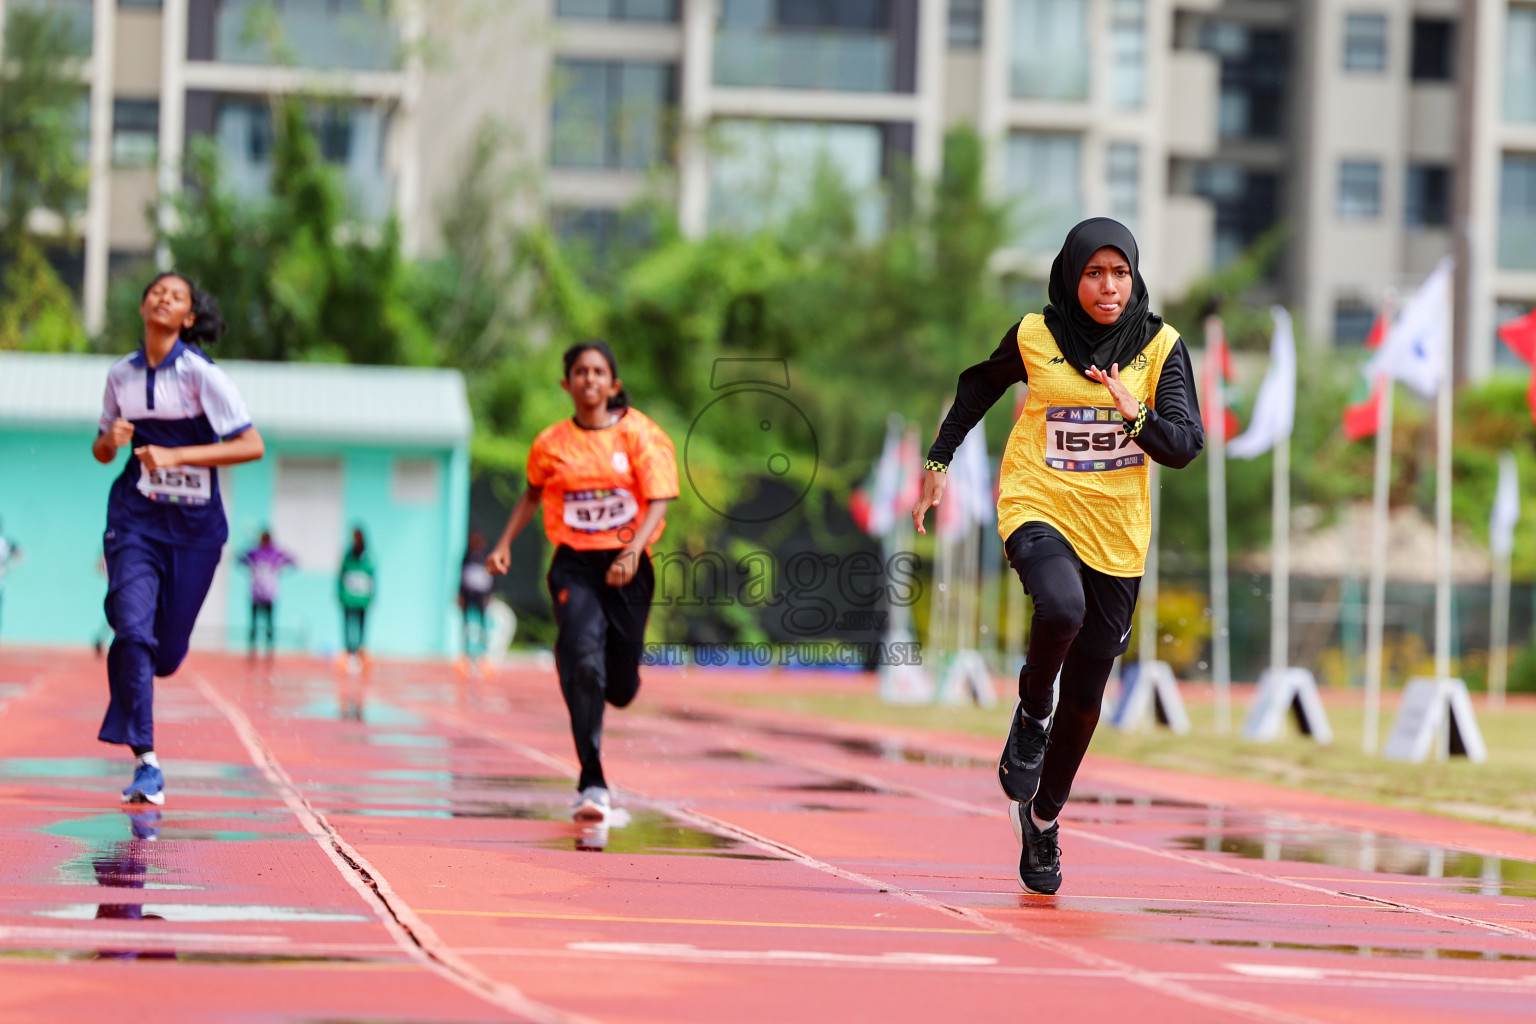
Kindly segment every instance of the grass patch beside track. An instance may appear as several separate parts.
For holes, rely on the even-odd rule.
[[[1475,766],[1463,758],[1409,765],[1364,755],[1361,749],[1363,711],[1358,705],[1331,703],[1327,710],[1335,733],[1335,743],[1322,747],[1291,729],[1284,739],[1259,745],[1215,733],[1213,704],[1202,700],[1188,705],[1193,732],[1181,738],[1163,729],[1126,733],[1100,726],[1090,752],[1177,770],[1270,783],[1536,831],[1536,706],[1520,701],[1496,716],[1486,711],[1483,694],[1476,694],[1473,700],[1488,751],[1488,762]],[[1002,741],[1012,700],[992,708],[888,705],[872,693],[745,693],[736,691],[711,695],[720,702],[776,709],[854,722],[962,733]],[[1234,700],[1234,731],[1240,728],[1247,705],[1247,693]],[[1393,724],[1395,710],[1382,714],[1381,735],[1384,741]]]

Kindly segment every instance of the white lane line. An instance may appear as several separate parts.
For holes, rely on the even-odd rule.
[[[1092,968],[1107,971],[1116,978],[1169,997],[1268,1024],[1321,1024],[1317,1019],[1233,998],[1207,993],[1153,972],[1063,941],[1031,933],[968,908],[948,906],[932,898],[879,879],[837,867],[780,842],[712,816],[663,801],[641,797],[645,802],[673,817],[709,831],[730,836],[781,855],[801,865],[904,900],[1046,950]],[[575,767],[490,727],[452,712],[416,705],[413,709],[500,743],[523,756],[575,777]]]
[[[392,889],[385,877],[342,837],[304,797],[241,709],[223,696],[203,675],[193,676],[196,686],[230,723],[253,762],[339,872],[371,908],[401,949],[458,987],[494,1005],[539,1024],[590,1024],[589,1018],[562,1012],[528,998],[514,987],[490,978],[455,954]]]
[[[1266,987],[1279,983],[1328,988],[1374,990],[1412,988],[1436,991],[1515,991],[1536,990],[1536,974],[1506,979],[1428,972],[1380,972],[1321,969],[1300,966],[1224,964],[1231,973],[1216,971],[1165,971],[1161,975],[1170,980],[1192,984],[1248,985]],[[462,947],[457,951],[464,956],[534,959],[610,960],[636,957],[668,963],[699,963],[706,957],[662,952],[669,944],[636,944],[614,945],[652,946],[652,952],[612,953],[571,948],[497,947]],[[1121,980],[1122,972],[1104,969],[999,964],[991,966],[932,966],[934,973],[997,975],[1040,978]],[[784,958],[755,965],[801,969],[878,970],[882,969],[925,970],[923,964],[887,964],[868,962]]]
[[[893,952],[878,954],[848,954],[825,951],[795,950],[738,950],[702,949],[692,944],[627,942],[580,941],[567,943],[567,948],[575,951],[646,957],[655,956],[704,961],[811,962],[847,965],[969,967],[998,965],[996,958],[937,953],[907,952]]]
[[[119,943],[137,948],[169,945],[188,946],[248,947],[270,953],[277,947],[283,947],[284,956],[290,954],[288,937],[277,935],[220,934],[200,932],[85,926],[74,928],[15,926],[2,926],[0,930],[0,942],[17,944],[26,943],[65,943],[71,946],[91,947]]]
[[[1441,912],[1411,903],[1343,891],[1307,883],[1293,877],[1268,874],[1243,868],[1236,865],[1170,850],[1161,849],[1109,836],[1081,826],[1074,826],[1069,834],[1073,837],[1082,837],[1098,843],[1220,872],[1283,885],[1298,889],[1428,917],[1513,937],[1536,940],[1536,932],[1469,916]],[[838,766],[796,756],[765,754],[768,758],[839,778],[845,778],[892,793],[916,798],[982,817],[1001,817],[996,808],[887,780],[865,772],[847,771]]]

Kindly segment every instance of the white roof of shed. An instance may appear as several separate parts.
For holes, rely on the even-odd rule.
[[[456,445],[471,436],[472,424],[463,377],[457,370],[221,360],[217,364],[226,371],[245,399],[254,423],[264,436],[374,444]],[[0,352],[0,423],[94,425],[99,418],[107,370],[118,357]]]

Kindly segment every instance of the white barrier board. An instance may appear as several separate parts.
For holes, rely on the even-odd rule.
[[[1314,676],[1306,669],[1291,667],[1277,672],[1268,668],[1261,673],[1256,698],[1244,724],[1243,737],[1251,741],[1268,743],[1282,734],[1286,712],[1292,712],[1302,733],[1323,744],[1332,743],[1333,737],[1331,726],[1321,702]]]
[[[1466,756],[1473,764],[1486,761],[1486,748],[1476,721],[1468,691],[1462,679],[1454,678],[1415,677],[1409,681],[1392,731],[1383,749],[1383,756],[1392,760],[1422,762],[1430,757],[1448,729],[1448,753],[1453,756]]]
[[[990,708],[998,702],[991,674],[979,652],[971,649],[966,649],[957,652],[950,662],[939,685],[936,700],[939,704],[956,705],[972,700],[981,707]]]
[[[1111,725],[1123,731],[1136,730],[1147,720],[1149,710],[1153,712],[1157,722],[1170,728],[1175,734],[1184,735],[1190,731],[1190,723],[1172,668],[1162,660],[1148,663],[1136,662],[1122,669],[1120,697],[1110,717]]]

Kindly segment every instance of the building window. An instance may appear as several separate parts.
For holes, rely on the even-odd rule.
[[[1333,336],[1335,346],[1363,346],[1375,322],[1377,311],[1369,304],[1355,298],[1339,299],[1335,305],[1334,316]]]
[[[8,29],[10,17],[26,12],[42,14],[61,21],[65,24],[69,52],[74,56],[87,57],[92,53],[94,20],[92,0],[6,0],[0,7],[0,16]]]
[[[1380,162],[1369,160],[1347,160],[1340,163],[1337,211],[1339,218],[1346,220],[1368,220],[1380,216],[1382,171]]]
[[[1218,129],[1222,139],[1272,139],[1282,137],[1284,126],[1285,91],[1288,68],[1289,34],[1281,30],[1257,28],[1233,23],[1211,22],[1206,24],[1200,39],[1201,48],[1218,56],[1221,60]]]
[[[910,9],[891,0],[721,0],[719,25],[715,40],[713,77],[715,85],[871,92],[912,92],[915,81],[915,19],[897,30],[895,8]]]
[[[722,121],[712,133],[709,214],[711,224],[731,230],[753,231],[784,218],[803,208],[830,179],[852,199],[855,223],[862,237],[872,237],[884,228],[886,207],[883,177],[889,136],[897,126],[870,124],[788,121]]]
[[[1013,132],[1008,139],[1006,158],[1006,181],[1008,193],[1018,201],[1019,219],[1016,231],[1016,243],[1029,251],[1046,252],[1058,249],[1068,230],[1083,217],[1083,204],[1081,181],[1081,138],[1073,133]]]
[[[117,167],[141,167],[152,166],[157,162],[159,122],[159,104],[157,100],[134,100],[118,99],[114,101],[112,139],[112,162]]]
[[[1415,81],[1452,81],[1454,72],[1455,22],[1447,19],[1415,18],[1412,27],[1411,77]]]
[[[393,182],[385,167],[385,145],[389,129],[389,115],[371,103],[314,103],[306,109],[306,119],[317,140],[323,158],[340,169],[354,216],[378,222],[387,216],[393,204]],[[238,195],[266,196],[270,185],[275,138],[270,104],[261,100],[229,97],[219,101],[215,118],[215,131],[224,182]]]
[[[953,48],[976,48],[981,46],[984,20],[984,0],[950,0],[948,11],[948,22],[947,37],[948,45]]]
[[[1499,243],[1499,266],[1507,269],[1536,270],[1536,154],[1521,154],[1507,153],[1503,156],[1501,171]]]
[[[1507,11],[1505,57],[1504,113],[1506,119],[1513,122],[1536,122],[1536,5],[1510,4]]]
[[[1140,149],[1136,143],[1111,143],[1107,149],[1106,157],[1109,215],[1123,223],[1135,233],[1138,225],[1140,192]]]
[[[555,98],[552,107],[551,164],[561,167],[643,170],[664,162],[667,154],[667,122],[673,94],[675,73],[673,65],[649,62],[562,60],[556,62]]]
[[[596,20],[641,21],[670,23],[678,20],[678,0],[557,0],[556,11],[557,18],[579,20],[585,19]]]
[[[389,70],[399,66],[400,44],[396,23],[387,10],[390,5],[373,0],[220,0],[209,5],[215,9],[213,32],[214,58],[221,62],[334,69]]]
[[[391,499],[397,505],[428,504],[436,503],[438,496],[438,462],[430,458],[398,458],[393,461],[391,476]]]
[[[1533,303],[1526,301],[1499,300],[1495,307],[1495,316],[1494,365],[1495,369],[1528,370],[1528,364],[1497,335],[1497,329],[1507,323],[1524,316],[1532,310]]]
[[[1010,71],[1011,93],[1016,98],[1061,100],[1087,99],[1089,78],[1088,7],[1086,0],[1013,0],[1010,49]]]
[[[1199,166],[1196,171],[1193,191],[1211,201],[1215,214],[1213,260],[1216,267],[1228,266],[1281,218],[1281,178],[1274,172],[1249,170],[1237,164],[1211,163]],[[1271,273],[1278,273],[1278,261]]]
[[[1111,0],[1111,86],[1112,100],[1116,106],[1131,109],[1140,108],[1144,103],[1146,52],[1146,0]]]
[[[1346,15],[1343,61],[1344,69],[1348,71],[1367,72],[1384,72],[1387,64],[1387,19],[1384,14],[1366,13],[1352,13]]]
[[[1443,165],[1410,164],[1407,170],[1406,187],[1405,221],[1408,226],[1419,228],[1448,226],[1450,219],[1450,194],[1451,168]]]

